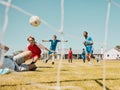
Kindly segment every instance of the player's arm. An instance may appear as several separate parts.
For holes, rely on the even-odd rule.
[[[68,40],[59,40],[59,42],[68,42]]]
[[[42,40],[42,42],[49,42],[49,40]]]
[[[51,50],[46,47],[45,46],[45,50],[55,53],[57,53],[55,51]]]
[[[86,46],[89,45],[93,45],[93,41],[91,37],[88,37],[90,38],[86,41],[82,43]]]
[[[84,43],[83,41],[84,46],[87,46],[86,40]]]
[[[93,41],[92,38],[89,38],[89,45],[93,45]]]
[[[27,45],[26,49],[25,47],[25,51],[29,51],[28,46],[30,45]]]
[[[94,44],[93,41],[90,41],[90,45],[93,45]]]
[[[84,46],[91,45],[93,45],[93,41],[91,41],[85,42],[87,41],[83,42]]]
[[[56,52],[52,50],[51,50],[39,43],[39,44],[36,45],[41,49],[46,50],[52,52]]]

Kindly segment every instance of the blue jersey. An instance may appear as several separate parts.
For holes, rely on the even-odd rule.
[[[92,45],[93,41],[91,37],[87,37],[86,39],[85,37],[85,43],[86,47],[92,47]]]
[[[57,43],[62,41],[60,40],[49,40],[49,42],[51,42],[50,50],[54,50],[55,52],[57,44]]]
[[[92,46],[93,41],[91,37],[87,37],[86,39],[85,37],[85,41],[84,44],[85,42],[86,51],[87,53],[91,53],[92,55],[93,51]]]

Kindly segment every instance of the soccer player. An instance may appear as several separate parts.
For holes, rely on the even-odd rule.
[[[22,52],[19,56],[19,54],[15,56],[14,55],[13,58],[4,56],[3,61],[1,59],[0,66],[0,74],[4,74],[9,72],[12,71],[19,71],[17,72],[24,71],[35,70],[36,68],[35,64],[22,64],[28,59],[25,57],[29,57],[31,54],[31,52],[29,51],[26,51]],[[3,50],[7,52],[9,49],[9,47],[5,45],[0,44],[0,57],[2,54],[1,55],[2,50]],[[15,57],[17,57],[19,59],[19,63],[14,61],[14,58]],[[19,57],[20,56],[22,57]]]
[[[30,59],[31,58],[34,60],[30,63],[34,63],[33,64],[37,62],[37,61],[41,56],[41,49],[44,49],[48,51],[52,52],[52,51],[45,47],[41,44],[40,43],[36,43],[35,38],[31,36],[29,36],[28,39],[27,39],[30,44],[28,45],[27,50],[31,51],[32,55],[31,53]]]
[[[86,59],[88,60],[88,64],[91,65],[93,64],[90,62],[91,56],[93,52],[92,45],[93,47],[93,42],[92,38],[88,36],[88,32],[84,31],[83,34],[83,35],[85,39],[84,43],[83,43],[86,48]]]
[[[67,40],[63,41],[59,40],[57,40],[57,36],[55,35],[53,35],[53,40],[42,40],[42,42],[50,42],[51,43],[50,48],[50,50],[55,51],[56,51],[56,47],[58,42],[69,42]],[[53,65],[54,63],[54,53],[50,51],[48,53],[48,57],[45,61],[46,64],[51,57],[52,56],[53,56],[52,63]]]
[[[85,63],[86,56],[85,58],[85,56],[86,52],[85,54],[85,50],[84,47],[81,55],[84,63]]]
[[[70,48],[68,52],[68,62],[70,63],[71,62],[72,64],[72,48]]]

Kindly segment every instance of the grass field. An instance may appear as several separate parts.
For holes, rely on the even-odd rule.
[[[0,90],[57,90],[56,87],[57,74],[58,66],[58,60],[55,61],[55,65],[51,65],[51,61],[50,61],[46,64],[40,60],[36,63],[38,67],[36,71],[20,72],[15,72],[5,75],[1,75],[0,78]],[[93,65],[91,66],[89,66],[87,62],[85,63],[82,62],[82,60],[73,60],[73,63],[68,63],[67,60],[63,60],[61,68],[60,80],[61,90],[102,90],[103,82],[103,64],[102,60],[100,64],[99,64],[94,60],[92,60]],[[106,90],[120,90],[120,61],[116,60],[107,61],[106,62]]]

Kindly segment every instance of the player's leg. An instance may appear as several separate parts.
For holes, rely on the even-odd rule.
[[[98,56],[97,59],[97,63],[100,63],[100,56]]]
[[[71,63],[71,58],[72,57],[68,56],[68,62]]]
[[[91,53],[91,58],[95,59],[95,55],[94,57],[93,53]]]
[[[54,63],[55,58],[54,53],[52,53],[52,66]]]
[[[45,63],[49,62],[47,61],[53,56],[50,54],[48,54],[47,58],[45,59]]]
[[[87,52],[86,55],[86,59],[88,60],[88,64],[91,65],[93,64],[90,62],[91,55],[90,52]]]
[[[86,47],[86,59],[88,60],[88,64],[91,65],[93,64],[90,62],[92,53],[92,47]]]
[[[87,54],[87,58],[89,66],[90,65],[92,65],[91,60],[90,62],[90,58],[91,54]]]
[[[47,58],[45,59],[45,63],[49,62],[48,61],[52,56],[52,52],[49,51],[48,54]]]
[[[90,48],[86,47],[86,58],[88,61],[89,62],[90,61],[89,56],[89,49]]]
[[[72,62],[72,57],[71,59],[71,64]]]
[[[90,57],[89,53],[86,53],[86,58],[88,61],[89,62],[90,61]]]
[[[85,63],[85,55],[82,55],[83,62]]]
[[[70,59],[68,55],[68,61],[70,64]]]
[[[13,60],[19,65],[20,65],[26,61],[26,60],[30,59],[31,53],[32,55],[31,51],[25,51],[13,57]]]
[[[85,63],[85,59],[83,59],[84,64]]]
[[[91,54],[92,56],[91,52],[89,52],[88,59],[88,64],[91,65],[92,65],[91,60]]]
[[[83,57],[83,61],[85,64],[85,54]]]
[[[33,57],[33,62],[36,63],[39,58],[37,55]]]

